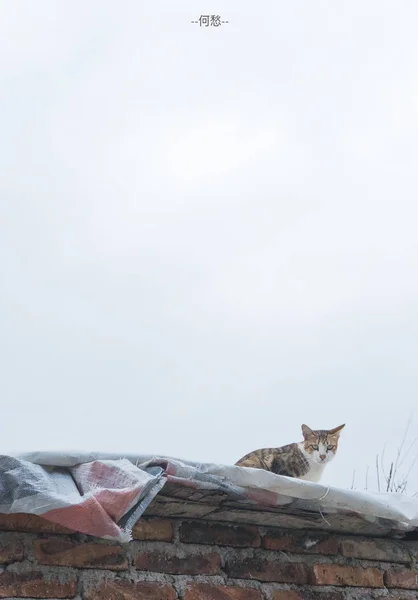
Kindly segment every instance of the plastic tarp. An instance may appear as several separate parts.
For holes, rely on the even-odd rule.
[[[352,511],[371,523],[383,519],[390,521],[397,530],[406,531],[418,528],[418,499],[399,494],[363,492],[336,488],[273,474],[262,470],[233,466],[197,463],[164,457],[126,455],[122,456],[100,453],[67,453],[37,452],[15,456],[0,455],[0,513],[23,513],[39,515],[52,522],[89,535],[126,542],[131,539],[132,527],[167,482],[203,490],[219,490],[230,496],[235,501],[263,506],[283,506],[299,499],[318,507],[324,514]]]

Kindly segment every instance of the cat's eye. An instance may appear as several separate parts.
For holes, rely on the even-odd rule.
[[[327,448],[328,452],[329,451],[333,450],[335,446],[333,445],[328,445]]]
[[[320,449],[319,448],[318,445],[312,445],[312,449],[316,451]]]

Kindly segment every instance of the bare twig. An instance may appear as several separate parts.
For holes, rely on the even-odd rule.
[[[412,421],[412,414],[408,420],[399,446],[397,447],[394,458],[390,461],[388,471],[385,462],[385,456],[387,445],[384,445],[381,453],[376,455],[375,463],[377,490],[382,491],[406,494],[408,487],[410,476],[418,461],[418,452],[413,456],[412,451],[418,441],[418,436],[409,442],[408,437],[410,432]],[[367,466],[365,476],[365,489],[369,490],[369,466]],[[356,471],[354,471],[351,489],[354,489]],[[412,496],[418,497],[418,492]]]
[[[398,468],[398,465],[406,439],[408,435],[409,429],[411,425],[412,419],[412,415],[410,415],[408,420],[407,423],[401,443],[400,447],[398,448],[398,452],[396,458],[394,469],[395,474],[396,473]]]
[[[390,466],[389,476],[388,477],[386,481],[387,485],[386,487],[386,491],[390,491],[391,490],[393,471],[394,463],[392,462]]]
[[[385,453],[386,447],[386,442],[383,447],[382,453],[381,456],[381,466],[382,472],[384,476],[385,480],[387,480],[387,476],[385,471],[384,462]]]
[[[402,465],[407,457],[409,456],[412,449],[415,444],[418,440],[418,438],[415,438],[411,443],[408,448],[405,452],[404,455],[399,464],[398,466],[400,469]]]
[[[418,455],[416,455],[411,464],[407,472],[406,471],[405,480],[407,481],[411,472],[413,468],[417,462],[418,458]]]

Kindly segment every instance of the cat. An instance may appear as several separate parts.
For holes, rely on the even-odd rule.
[[[278,474],[314,482],[319,482],[326,465],[334,458],[337,450],[340,432],[346,425],[342,425],[330,430],[313,430],[303,423],[302,430],[304,440],[299,443],[293,443],[277,448],[269,448],[256,450],[242,457],[235,465],[263,469]]]

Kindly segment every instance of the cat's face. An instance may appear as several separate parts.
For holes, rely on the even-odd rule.
[[[306,457],[313,462],[324,465],[330,462],[334,457],[337,451],[340,432],[345,425],[342,425],[331,430],[311,430],[307,425],[302,425],[302,431],[304,439],[303,444],[303,449]]]

